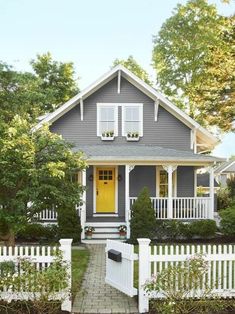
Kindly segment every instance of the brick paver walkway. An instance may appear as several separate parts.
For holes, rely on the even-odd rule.
[[[75,300],[73,306],[73,313],[138,313],[137,304],[135,298],[131,298],[105,283],[105,245],[100,245],[97,244],[93,245],[89,245],[88,247],[90,251],[90,259],[88,267],[82,284],[82,288],[80,292],[75,296]]]

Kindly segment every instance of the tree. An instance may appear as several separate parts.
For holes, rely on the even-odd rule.
[[[50,132],[47,125],[37,131],[33,132],[31,123],[19,116],[15,116],[8,124],[2,123],[0,129],[0,222],[4,225],[6,238],[10,243],[14,243],[14,237],[18,230],[38,212],[46,208],[52,208],[53,205],[60,208],[70,206],[74,206],[80,202],[80,196],[83,188],[77,183],[71,180],[72,174],[76,171],[81,170],[85,167],[85,163],[80,153],[73,153],[71,145],[64,140],[58,135]]]
[[[52,111],[77,93],[78,89],[74,75],[73,63],[64,63],[53,61],[51,54],[48,53],[43,55],[38,55],[36,59],[31,62],[33,69],[33,73],[16,71],[13,67],[0,61],[0,118],[8,123],[16,114],[20,115],[28,120],[35,121],[38,116],[46,113]]]
[[[124,59],[115,59],[113,63],[113,67],[119,64],[123,65],[125,67],[135,74],[137,76],[146,83],[150,85],[152,85],[152,83],[147,72],[141,67],[133,57],[133,56],[130,55],[126,60]]]
[[[154,37],[153,61],[153,65],[156,70],[159,84],[162,91],[181,108],[187,111],[190,116],[202,123],[206,120],[207,124],[219,126],[221,129],[226,131],[232,128],[232,121],[234,118],[234,111],[231,98],[225,90],[231,90],[234,83],[234,65],[230,67],[233,62],[234,55],[231,50],[232,30],[231,18],[226,18],[218,15],[215,5],[209,5],[206,0],[190,0],[184,5],[178,5],[174,11],[172,16],[163,24],[158,35]],[[217,120],[220,115],[219,121]]]
[[[31,119],[35,119],[41,113],[41,109],[43,106],[43,102],[44,98],[43,93],[39,88],[39,84],[38,80],[32,73],[24,72],[19,72],[15,71],[12,67],[4,63],[0,63],[0,115],[1,121],[5,121],[7,123],[17,114]]]
[[[35,75],[39,80],[39,88],[43,91],[45,100],[44,106],[46,111],[52,111],[60,105],[68,100],[78,93],[78,88],[74,76],[75,72],[74,67],[72,62],[66,63],[59,62],[53,60],[51,55],[49,52],[45,54],[39,55],[38,54],[36,59],[31,61],[31,64],[35,73]]]
[[[156,219],[154,210],[150,198],[148,189],[145,187],[140,193],[137,199],[133,205],[131,211],[131,217],[130,224],[131,234],[130,238],[132,242],[136,242],[138,237],[139,238],[149,238],[151,239],[153,237],[156,230]]]

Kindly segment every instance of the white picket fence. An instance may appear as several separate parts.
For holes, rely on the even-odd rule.
[[[52,208],[53,209],[45,209],[40,212],[36,214],[35,213],[35,218],[41,222],[48,223],[56,223],[57,221],[57,217],[58,215],[56,209]],[[79,216],[82,208],[81,206],[77,206],[76,209],[78,217]]]
[[[200,286],[197,291],[198,296],[202,295],[205,290],[209,291],[213,294],[225,298],[235,297],[235,245],[164,245],[150,246],[151,239],[138,239],[139,247],[139,254],[134,254],[134,246],[129,244],[119,243],[112,240],[107,241],[106,253],[112,249],[122,253],[122,262],[116,262],[109,259],[107,254],[106,282],[130,296],[137,294],[133,284],[134,272],[134,261],[138,259],[138,291],[139,313],[149,312],[149,298],[163,298],[165,294],[159,293],[148,295],[144,288],[145,283],[150,280],[152,275],[156,275],[169,266],[174,266],[182,264],[190,258],[198,254],[202,254],[203,259],[207,261],[208,269],[202,279]],[[175,283],[180,282],[180,278],[175,278]],[[132,294],[127,292],[132,290]]]
[[[28,260],[36,265],[36,269],[44,269],[50,266],[53,262],[55,258],[54,251],[59,249],[61,250],[63,259],[67,266],[68,278],[69,278],[68,287],[65,291],[60,291],[52,297],[59,300],[62,299],[62,304],[61,309],[65,311],[71,311],[72,306],[71,301],[70,295],[71,285],[71,249],[72,239],[59,239],[60,247],[40,246],[13,246],[15,247],[0,246],[0,263],[5,262],[14,262],[18,271],[22,271],[17,267],[19,259],[23,258]],[[8,290],[7,291],[6,286],[0,293],[0,300],[32,300],[40,293],[36,293],[28,291],[24,291],[16,292]]]

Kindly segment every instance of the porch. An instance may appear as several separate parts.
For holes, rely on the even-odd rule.
[[[85,239],[84,227],[89,225],[95,227],[94,238],[100,239],[109,238],[119,238],[118,227],[123,224],[127,226],[127,238],[130,234],[129,222],[131,217],[131,209],[139,193],[145,185],[148,187],[153,207],[155,211],[156,219],[171,219],[184,220],[207,219],[213,219],[214,215],[214,182],[213,167],[210,168],[210,195],[207,197],[197,197],[196,185],[196,171],[200,166],[167,164],[156,164],[158,165],[109,164],[90,165],[87,170],[82,172],[80,176],[80,183],[87,188],[82,196],[82,204],[76,208],[80,217],[83,230],[82,239]],[[56,223],[57,218],[57,214],[55,210],[45,210],[38,215],[39,220],[48,223]],[[99,196],[102,195],[102,201],[100,206]],[[110,189],[109,183],[114,188]],[[108,204],[109,200],[113,205]],[[113,193],[113,197],[109,196]]]

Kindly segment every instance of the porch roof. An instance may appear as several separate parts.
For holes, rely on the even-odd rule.
[[[136,145],[113,145],[109,143],[108,144],[92,145],[87,145],[77,146],[73,149],[76,151],[83,151],[89,162],[90,161],[108,161],[106,162],[114,161],[139,162],[185,162],[206,163],[219,162],[224,161],[224,159],[200,154],[195,154],[189,151],[183,151],[172,149],[149,145],[144,145],[140,144]]]

